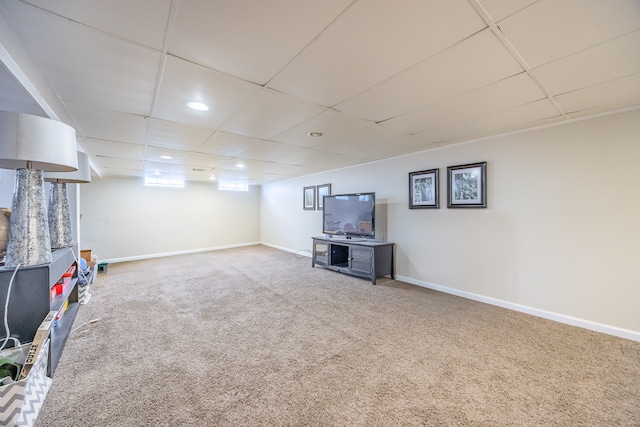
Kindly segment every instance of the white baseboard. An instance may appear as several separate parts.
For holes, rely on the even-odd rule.
[[[395,275],[396,280],[422,287],[489,304],[516,311],[551,320],[566,324],[627,339],[640,342],[640,332],[620,328],[569,316],[530,307],[497,299],[467,292],[413,279],[408,277]]]
[[[129,257],[115,258],[102,260],[98,260],[99,263],[113,263],[133,261],[147,259],[165,257],[169,256],[180,255],[212,251],[228,249],[249,246],[258,245],[262,244],[259,242],[250,242],[246,243],[213,247],[179,251],[151,254]]]
[[[261,242],[262,245],[287,252],[306,257],[311,258],[312,256],[311,250],[307,249],[303,249],[295,250],[264,242]]]

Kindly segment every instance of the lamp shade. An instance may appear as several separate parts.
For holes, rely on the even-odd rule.
[[[82,152],[77,152],[78,168],[76,171],[70,172],[46,172],[43,179],[47,182],[76,183],[91,183],[91,174],[88,155]]]
[[[78,164],[75,129],[61,122],[46,118],[22,113],[0,111],[0,168],[11,169],[29,168],[39,170],[55,172],[67,172],[76,171]]]

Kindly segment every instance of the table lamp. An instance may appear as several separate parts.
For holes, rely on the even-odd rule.
[[[78,160],[77,156],[75,130],[66,124],[50,119],[23,113],[0,111],[0,168],[16,169],[16,176],[10,220],[5,266],[9,267],[42,265],[52,261],[49,230],[44,190],[44,171],[59,172],[71,172],[77,169]]]
[[[73,183],[78,184],[91,182],[91,175],[88,154],[81,152],[77,152],[78,162],[78,169],[73,172],[64,172],[56,173],[48,172],[44,174],[44,182],[50,182],[50,188],[48,210],[48,221],[50,236],[51,249],[56,249],[70,247],[74,245],[71,221],[67,183]]]

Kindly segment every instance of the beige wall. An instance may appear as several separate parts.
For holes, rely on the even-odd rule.
[[[114,261],[143,258],[148,256],[173,254],[247,244],[259,242],[260,188],[255,186],[248,192],[232,192],[218,191],[214,183],[188,182],[185,189],[144,188],[141,179],[111,178],[107,179],[94,179],[92,183],[81,186],[81,248],[90,249],[103,260]]]
[[[387,205],[387,240],[396,243],[396,270],[399,278],[409,282],[563,321],[640,340],[640,317],[637,310],[640,297],[640,275],[635,265],[640,257],[638,213],[640,209],[640,191],[633,181],[640,159],[640,110],[428,151],[423,153],[341,170],[265,185],[262,190],[261,239],[264,243],[287,250],[311,250],[311,236],[321,234],[321,212],[302,210],[302,190],[304,186],[331,183],[333,193],[375,191],[379,202]],[[446,209],[446,166],[487,160],[488,209]],[[440,167],[440,210],[408,210],[408,172]]]

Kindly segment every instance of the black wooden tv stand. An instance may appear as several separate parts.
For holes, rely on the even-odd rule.
[[[370,279],[375,286],[377,277],[389,276],[394,279],[394,244],[386,242],[364,239],[354,239],[313,237],[312,267],[319,266],[354,276]]]

